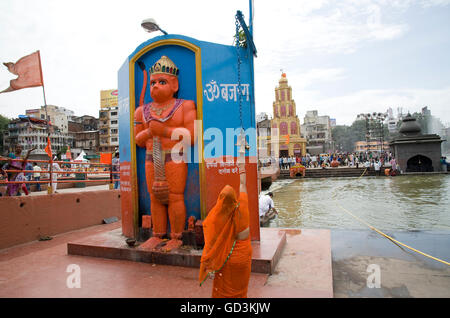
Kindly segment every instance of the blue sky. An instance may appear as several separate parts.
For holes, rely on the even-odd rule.
[[[450,123],[450,38],[450,0],[281,0],[276,2],[256,0],[254,6],[254,34],[258,55],[255,61],[256,111],[271,113],[275,89],[281,74],[280,69],[286,72],[301,122],[307,110],[318,110],[319,114],[336,118],[338,124],[351,124],[360,112],[384,112],[391,106],[396,114],[397,107],[402,107],[404,112],[415,112],[426,106],[445,123]],[[115,0],[76,1],[62,0],[3,0],[0,17],[0,62],[12,62],[37,50],[41,50],[47,103],[74,110],[76,115],[88,114],[98,116],[101,89],[117,88],[117,71],[127,56],[141,43],[158,34],[146,34],[139,25],[143,19],[153,17],[169,33],[186,35],[200,40],[232,45],[236,10],[242,10],[248,22],[248,0],[212,1],[197,0],[191,1],[167,0],[163,2],[146,0],[121,1]],[[27,109],[43,105],[42,88],[31,88],[0,95],[0,114],[10,117],[16,117]],[[14,77],[0,64],[0,90],[6,88]]]

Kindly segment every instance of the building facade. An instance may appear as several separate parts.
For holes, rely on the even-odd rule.
[[[268,144],[270,140],[271,134],[271,121],[266,113],[261,113],[256,115],[257,135],[258,158],[266,158],[271,156],[270,151]]]
[[[32,109],[26,110],[26,115],[38,119],[45,120],[49,120],[53,126],[55,126],[63,133],[68,133],[69,129],[68,122],[73,115],[74,117],[74,112],[63,107],[52,105],[46,105],[48,106],[43,106],[39,109]]]
[[[368,141],[370,142],[364,141],[359,141],[355,142],[354,147],[354,151],[357,152],[378,152],[382,151],[387,152],[390,150],[390,146],[388,141],[384,141],[382,147],[381,145],[381,141],[377,140],[373,140],[375,141]]]
[[[47,143],[48,130],[50,133],[50,139],[52,151],[55,155],[63,150],[64,148],[73,144],[73,137],[66,133],[62,132],[52,124],[47,131],[47,121],[32,117],[23,117],[12,120],[8,125],[8,130],[4,135],[4,148],[12,152],[18,144],[23,148],[23,155],[28,150],[37,147],[30,155],[30,158],[35,159],[42,159],[47,160],[48,156],[45,150]]]
[[[273,104],[273,118],[271,121],[271,139],[269,143],[271,151],[278,152],[278,157],[302,156],[306,155],[306,139],[301,137],[300,130],[301,132],[300,122],[296,113],[296,105],[294,100],[292,97],[292,88],[288,85],[288,81],[285,73],[283,73],[279,81],[279,85],[275,89],[275,100]]]
[[[99,152],[114,152],[118,148],[119,144],[119,136],[118,113],[117,90],[108,90],[106,91],[101,91],[101,108],[99,112]]]
[[[319,116],[317,110],[313,110],[311,111],[307,111],[304,119],[304,123],[302,127],[302,135],[307,139],[307,144],[306,148],[308,153],[312,155],[317,155],[322,153],[326,153],[331,152],[333,148],[331,130],[331,124],[330,117],[326,115]]]
[[[99,119],[89,115],[85,115],[81,116],[72,116],[70,120],[69,121],[69,126],[72,125],[72,130],[70,126],[68,131],[91,131],[98,130],[99,120]]]

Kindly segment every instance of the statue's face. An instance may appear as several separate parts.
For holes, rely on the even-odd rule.
[[[174,97],[174,95],[178,90],[178,81],[177,77],[165,74],[152,74],[150,77],[150,94],[153,100],[159,103],[167,101]]]

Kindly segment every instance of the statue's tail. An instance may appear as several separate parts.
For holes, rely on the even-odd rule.
[[[141,92],[139,106],[143,105],[144,103],[145,96],[147,83],[147,73],[145,65],[142,61],[138,61],[140,62],[137,62],[143,73],[143,84]]]

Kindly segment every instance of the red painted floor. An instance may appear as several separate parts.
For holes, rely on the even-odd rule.
[[[103,297],[121,297],[204,298],[210,297],[212,281],[208,281],[200,288],[198,282],[198,269],[174,266],[169,266],[81,256],[67,255],[67,246],[68,242],[116,229],[121,226],[120,221],[112,224],[100,225],[56,236],[51,241],[37,241],[0,251],[0,297],[26,298],[31,297],[57,298],[62,297],[86,297],[90,298]],[[329,238],[329,232],[322,230],[304,230],[300,233],[288,231],[286,246],[273,275],[251,273],[248,296],[252,298],[291,297],[332,297],[331,256]],[[66,269],[72,264],[76,264],[80,270],[80,288],[68,288],[67,281],[74,274]],[[310,269],[301,270],[305,263],[316,272],[320,271],[323,275],[310,275]],[[319,246],[313,246],[317,240]]]

